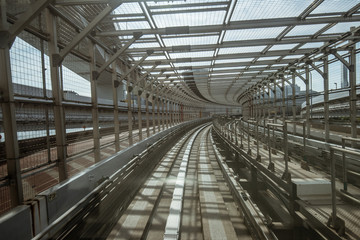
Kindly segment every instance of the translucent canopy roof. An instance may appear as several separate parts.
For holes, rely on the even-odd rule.
[[[97,41],[112,49],[126,48],[119,57],[123,61],[138,62],[140,72],[150,71],[149,77],[156,77],[157,81],[170,82],[173,78],[182,81],[178,86],[196,101],[215,102],[225,104],[238,104],[239,97],[253,85],[268,78],[292,65],[301,65],[305,57],[311,57],[313,51],[334,40],[338,41],[340,37],[352,27],[358,28],[360,24],[360,0],[273,0],[269,1],[259,0],[161,0],[155,1],[125,0],[118,3],[116,7],[100,21],[96,23],[91,34]],[[106,0],[56,0],[53,7],[83,28],[90,24],[109,7],[115,6]],[[67,29],[61,32],[62,45],[69,43],[78,30],[74,29]],[[186,74],[190,75],[195,84],[187,88]],[[343,41],[351,41],[356,39],[349,37]],[[114,52],[109,52],[105,57],[109,58]],[[199,91],[193,91],[194,85]]]

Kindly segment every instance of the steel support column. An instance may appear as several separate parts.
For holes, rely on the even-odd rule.
[[[265,89],[265,85],[262,85],[262,90],[263,94],[262,97],[263,95],[262,102],[262,110],[263,114],[262,112],[263,118],[263,132],[265,138],[266,135],[266,113],[265,108],[266,110],[265,104],[266,106],[265,101],[265,93],[266,95]]]
[[[56,134],[57,156],[57,163],[59,174],[59,182],[63,181],[68,178],[67,170],[66,165],[66,158],[67,154],[66,145],[65,117],[63,105],[63,97],[61,85],[60,68],[61,64],[57,58],[59,51],[57,41],[57,35],[56,28],[57,30],[56,18],[47,9],[46,20],[47,26],[47,30],[49,34],[49,40],[48,45],[49,49],[51,78],[54,112],[54,117]]]
[[[93,130],[94,152],[94,156],[95,162],[99,162],[101,160],[100,155],[100,140],[99,125],[98,106],[97,91],[96,74],[92,74],[96,72],[95,46],[92,42],[89,53],[90,59],[90,69],[91,75],[90,73],[91,92],[92,114]]]
[[[164,105],[165,99],[162,98],[161,101],[161,114],[162,126],[162,130],[165,130],[165,107]]]
[[[161,127],[160,124],[161,126],[160,122],[161,124],[160,111],[160,98],[158,94],[157,94],[156,95],[157,114],[157,127],[159,132],[161,131]],[[156,92],[158,93],[158,89],[156,89]]]
[[[149,98],[150,94],[146,93],[145,101],[146,113],[146,133],[147,137],[150,137],[150,128],[149,123],[150,125],[149,120]]]
[[[138,128],[139,140],[140,142],[143,138],[142,133],[142,121],[141,104],[141,91],[139,90],[137,94],[137,98],[138,114]]]
[[[127,82],[126,80],[127,86],[127,98],[128,116],[128,140],[129,146],[133,145],[133,127],[132,110],[132,100],[131,95],[132,89],[130,76],[127,76]]]
[[[152,96],[152,120],[153,134],[157,133],[156,132],[156,128],[155,113],[155,106],[156,106],[155,102],[156,104],[155,99],[156,101],[154,94]],[[152,90],[152,94],[154,91],[154,87],[152,84],[151,88]]]
[[[7,166],[7,173],[9,178],[11,206],[14,207],[21,204],[23,201],[23,190],[21,176],[21,169],[19,157],[19,148],[17,136],[17,131],[15,111],[15,106],[13,92],[13,87],[11,71],[10,56],[10,52],[8,43],[10,35],[6,12],[6,0],[1,0],[0,5],[0,29],[7,39],[0,46],[0,88],[2,96],[1,106],[3,118],[3,125],[5,137],[5,147]]]
[[[274,103],[273,107],[274,111],[274,123],[277,123],[277,101],[276,103],[277,99],[276,93],[277,95],[276,87],[277,89],[276,83],[276,79],[274,79],[274,91],[273,89],[274,97],[273,99]]]
[[[166,105],[165,104],[166,118],[166,129],[170,128],[169,127],[169,110],[168,105],[169,101],[166,99],[165,103]]]
[[[122,84],[118,81],[117,81],[116,62],[113,62],[112,65],[112,91],[113,95],[114,115],[114,125],[115,145],[115,150],[116,152],[120,151],[120,141],[119,137],[120,133],[119,120],[118,101],[118,87]]]
[[[294,120],[293,127],[293,133],[295,136],[296,132],[296,122],[295,124],[296,118],[296,101],[295,94],[296,96],[295,87],[295,73],[292,73],[292,108],[293,122]]]
[[[324,139],[327,144],[329,141],[330,132],[329,119],[329,87],[328,68],[328,56],[325,56],[323,60],[324,64],[323,70],[324,70],[323,74],[324,86],[324,113],[325,135]]]
[[[270,80],[267,84],[268,92],[268,97],[267,106],[268,110],[267,117],[270,118],[271,114],[271,110],[270,95],[271,91],[270,84]]]
[[[308,139],[310,136],[310,105],[309,88],[310,88],[309,86],[310,72],[309,67],[310,66],[306,65],[306,70],[305,68],[306,74],[305,80],[306,90],[306,124],[306,135]]]
[[[285,96],[285,81],[284,77],[281,77],[282,86],[281,86],[282,102],[282,116],[284,122],[286,119],[286,111]]]
[[[350,94],[349,92],[350,100],[350,113],[351,133],[351,137],[353,138],[357,138],[357,130],[356,117],[357,119],[356,108],[357,97],[356,90],[356,62],[355,47],[352,47],[350,51],[350,69],[349,73],[350,87]],[[356,147],[356,143],[352,140],[351,145],[352,147]]]

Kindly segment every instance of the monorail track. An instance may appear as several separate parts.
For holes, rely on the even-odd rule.
[[[277,239],[261,218],[257,208],[250,204],[251,208],[243,212],[242,208],[251,202],[250,196],[241,188],[242,195],[230,194],[239,191],[239,187],[226,166],[217,150],[211,136],[211,125],[203,125],[188,132],[171,147],[166,148],[162,147],[151,150],[152,156],[137,156],[134,160],[134,167],[131,171],[125,172],[109,182],[108,186],[90,201],[88,205],[59,232],[55,235],[55,239],[254,239]],[[155,155],[160,156],[165,151],[164,155],[155,166],[151,167],[151,161],[145,160],[151,157],[156,163]],[[242,200],[243,206],[238,205]],[[241,198],[245,196],[245,200]]]
[[[236,208],[234,201],[229,198],[229,191],[225,191],[226,187],[215,158],[213,148],[209,141],[209,125],[184,136],[162,160],[150,177],[146,182],[110,233],[107,239],[208,239],[252,239],[251,235],[247,230]]]

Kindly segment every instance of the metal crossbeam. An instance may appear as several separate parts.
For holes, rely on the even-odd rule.
[[[293,25],[309,25],[329,23],[347,22],[351,22],[360,21],[360,16],[354,16],[350,18],[339,16],[335,17],[331,16],[329,17],[310,18],[308,19],[300,20],[296,17],[284,18],[267,19],[239,21],[234,21],[225,26],[221,25],[197,26],[176,27],[172,27],[153,29],[144,29],[138,30],[146,34],[158,34],[162,35],[183,34],[204,33],[215,32],[219,32],[223,30],[236,30],[245,29],[268,28],[273,28],[286,26]],[[115,31],[107,31],[97,32],[96,36],[106,37],[115,36],[122,36],[131,35],[131,30],[117,30]]]
[[[99,70],[96,72],[98,72],[98,76],[112,63],[122,54],[124,53],[124,51],[130,47],[132,43],[133,43],[138,39],[140,38],[142,34],[140,33],[134,33],[134,37],[124,45],[121,49],[117,50],[115,54],[111,56],[109,60],[101,66]]]

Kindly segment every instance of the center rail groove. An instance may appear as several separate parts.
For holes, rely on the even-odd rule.
[[[240,196],[232,193],[240,189],[230,190],[235,187],[227,182],[235,176],[227,176],[225,180],[224,175],[228,174],[219,164],[219,157],[214,149],[214,144],[210,136],[211,125],[204,125],[185,135],[162,159],[128,206],[108,235],[107,239],[254,239],[277,239],[268,233],[267,225],[262,223],[256,208],[251,203],[251,199],[247,195],[245,206],[239,206],[239,199],[233,199]],[[246,217],[238,210],[251,205],[251,209],[246,210]],[[267,232],[267,233],[258,234],[257,230]],[[246,194],[244,190],[240,188],[241,194]],[[253,224],[260,225],[260,227],[250,226]],[[250,220],[251,217],[258,218]]]

